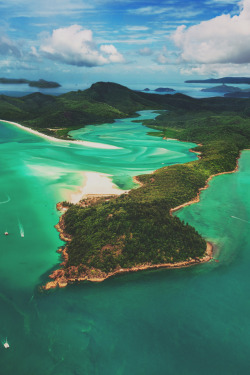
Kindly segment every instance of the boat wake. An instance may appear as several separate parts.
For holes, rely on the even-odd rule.
[[[19,219],[18,220],[18,224],[20,232],[20,236],[23,237],[24,237],[24,230],[22,225]]]
[[[239,220],[250,224],[250,222],[246,220],[239,218],[240,217],[231,216],[231,218]]]
[[[3,204],[7,203],[11,200],[10,196],[7,195],[7,200],[0,202],[0,204]]]

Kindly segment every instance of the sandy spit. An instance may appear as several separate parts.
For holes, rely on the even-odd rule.
[[[122,149],[119,147],[115,146],[101,143],[85,141],[75,140],[62,140],[39,132],[30,128],[24,126],[15,122],[8,121],[0,119],[0,121],[5,122],[18,127],[26,131],[35,135],[53,142],[61,143],[66,144],[82,145],[86,147],[89,147],[103,149]]]

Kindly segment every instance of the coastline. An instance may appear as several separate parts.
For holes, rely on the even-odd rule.
[[[30,133],[53,142],[57,142],[66,144],[81,145],[87,147],[105,149],[121,149],[121,147],[100,143],[87,141],[73,140],[65,140],[53,137],[42,133],[38,131],[28,127],[22,125],[18,123],[0,119],[0,122],[3,122],[8,123]]]
[[[211,175],[206,181],[204,187],[200,188],[198,192],[196,197],[191,200],[180,205],[174,208],[171,208],[170,211],[170,215],[173,216],[172,214],[180,209],[190,205],[194,203],[198,203],[200,200],[200,195],[202,191],[206,190],[209,186],[209,182],[215,177],[221,175],[227,174],[231,174],[237,172],[239,168],[239,161],[241,154],[243,150],[242,150],[237,158],[236,163],[236,167],[231,171],[223,172]],[[199,157],[200,158],[201,158],[200,154]],[[195,152],[194,150],[193,152]]]
[[[120,268],[112,272],[106,274],[100,270],[90,269],[88,273],[81,274],[76,276],[76,274],[78,271],[78,267],[72,266],[69,270],[61,268],[54,271],[49,277],[52,281],[47,282],[41,289],[46,290],[54,289],[58,287],[63,288],[70,284],[77,282],[85,281],[96,282],[101,282],[115,275],[146,270],[163,268],[170,269],[175,268],[175,269],[188,267],[207,262],[213,259],[213,247],[212,243],[207,241],[207,247],[203,258],[196,258],[185,261],[174,263],[152,264],[143,264],[139,265],[129,268]],[[61,216],[60,220],[56,227],[60,234],[60,238],[64,241],[68,242],[71,241],[70,236],[67,236],[64,231],[63,216]],[[58,252],[63,256],[63,262],[59,265],[65,266],[67,262],[68,258],[67,249],[67,245],[64,247],[59,249]],[[66,276],[66,270],[73,274],[75,276]],[[58,209],[61,207],[57,205]]]

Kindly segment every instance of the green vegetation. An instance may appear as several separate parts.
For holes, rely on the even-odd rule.
[[[202,155],[202,159],[182,165],[176,165],[160,169],[153,174],[140,176],[139,181],[143,183],[143,187],[133,190],[128,194],[98,205],[83,208],[76,205],[71,207],[65,215],[64,219],[66,232],[70,234],[73,239],[68,245],[69,260],[67,267],[81,265],[79,271],[88,273],[89,269],[96,268],[106,274],[120,267],[124,268],[147,263],[152,264],[175,262],[202,257],[205,251],[206,243],[192,227],[182,222],[176,217],[171,217],[169,210],[193,199],[211,175],[234,170],[239,151],[250,146],[250,102],[246,100],[235,100],[220,98],[197,100],[179,94],[164,98],[168,103],[169,111],[163,113],[154,120],[145,121],[145,125],[160,130],[165,137],[177,138],[186,141],[192,141],[203,144],[194,149]]]
[[[115,119],[129,117],[139,110],[146,109],[165,109],[164,105],[158,103],[120,85],[116,84],[99,82],[94,84],[89,90],[72,92],[58,96],[45,95],[40,93],[34,93],[20,98],[16,98],[0,95],[0,118],[6,120],[20,122],[24,125],[55,136],[65,138],[69,130],[80,128],[88,124],[98,124],[106,122],[113,122]],[[47,129],[54,129],[57,131],[52,131]]]
[[[46,128],[63,128],[63,137],[70,128],[82,127],[84,124],[110,121],[115,118],[130,116],[137,110],[148,109],[164,109],[156,119],[144,121],[146,126],[159,130],[163,136],[201,144],[194,149],[203,156],[198,160],[182,165],[176,165],[162,168],[152,174],[137,177],[143,186],[117,198],[88,201],[81,205],[72,205],[64,216],[64,229],[73,239],[68,245],[69,258],[66,267],[66,273],[70,275],[72,265],[77,267],[79,274],[90,273],[93,269],[106,273],[122,268],[145,264],[173,263],[203,256],[206,248],[205,240],[189,225],[170,215],[169,210],[193,199],[211,175],[234,170],[239,151],[250,146],[250,100],[244,99],[222,98],[194,99],[181,94],[169,95],[162,95],[134,92],[122,86],[109,83],[97,83],[87,90],[70,93],[56,97],[34,94],[21,98],[0,97],[0,114],[2,118],[14,120],[19,116],[24,124],[46,130]]]

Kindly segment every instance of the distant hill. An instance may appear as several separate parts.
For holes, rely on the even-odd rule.
[[[210,92],[225,93],[236,92],[241,91],[241,89],[237,87],[231,86],[229,86],[224,84],[222,85],[209,88],[201,89],[202,92]]]
[[[4,78],[0,78],[0,83],[3,84],[27,84],[31,87],[44,88],[56,88],[61,86],[59,83],[51,81],[47,81],[42,79],[40,79],[37,81],[32,81],[25,79],[18,79]]]
[[[35,93],[17,98],[4,95],[0,95],[0,119],[20,122],[24,125],[38,129],[48,134],[52,134],[58,136],[66,136],[71,129],[77,129],[89,124],[96,124],[112,122],[116,119],[130,117],[138,111],[148,109],[176,111],[177,113],[197,111],[219,113],[222,111],[240,111],[245,114],[249,105],[244,99],[224,98],[217,98],[195,99],[179,93],[175,94],[162,94],[139,92],[131,90],[119,84],[108,82],[97,82],[88,89],[83,91],[80,90],[71,92],[58,96],[47,95],[40,93]],[[47,129],[63,129],[56,132]]]
[[[25,125],[42,130],[50,128],[62,128],[69,129],[82,127],[88,124],[95,124],[107,122],[112,122],[116,119],[129,117],[137,111],[148,109],[165,109],[164,99],[162,95],[138,93],[118,84],[107,82],[99,82],[94,84],[88,89],[84,91],[74,91],[58,96],[45,95],[41,93],[35,93],[17,98],[4,95],[0,95],[0,119],[20,122]]]
[[[215,83],[240,84],[250,84],[250,78],[248,77],[225,77],[223,78],[215,79],[197,80],[188,80],[184,82],[186,83]]]

